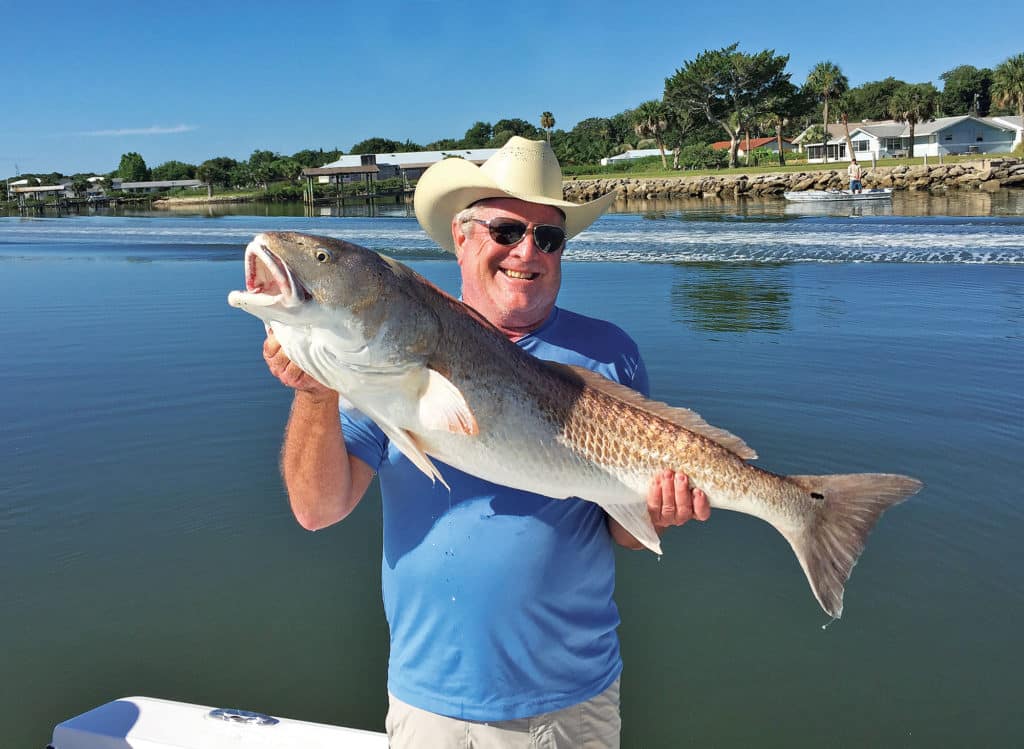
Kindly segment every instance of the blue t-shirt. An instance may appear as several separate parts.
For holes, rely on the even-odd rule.
[[[620,620],[613,597],[615,576],[613,546],[604,511],[598,505],[578,499],[558,500],[489,483],[434,460],[451,489],[435,484],[398,451],[375,424],[359,413],[341,412],[347,449],[379,472],[383,510],[383,602],[391,633],[388,690],[405,703],[435,713],[479,722],[521,718],[567,707],[598,695],[615,681],[622,667],[616,630]],[[583,366],[647,394],[647,373],[634,341],[615,325],[556,308],[540,328],[516,342],[535,357]]]

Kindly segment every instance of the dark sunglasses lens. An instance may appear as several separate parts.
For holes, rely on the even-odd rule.
[[[521,240],[525,234],[527,226],[523,223],[518,221],[510,221],[496,222],[492,221],[489,225],[489,231],[492,238],[496,243],[503,245],[511,245],[515,244]]]
[[[534,230],[534,237],[537,245],[540,250],[546,253],[551,253],[555,252],[561,248],[565,240],[566,234],[562,228],[550,225],[537,225]]]

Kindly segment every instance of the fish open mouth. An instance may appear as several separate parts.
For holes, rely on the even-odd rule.
[[[229,294],[229,303],[235,307],[250,306],[267,306],[278,305],[286,307],[296,306],[312,298],[308,291],[295,277],[285,262],[271,251],[263,240],[263,235],[257,235],[247,246],[244,257],[246,280],[246,291],[234,291]]]

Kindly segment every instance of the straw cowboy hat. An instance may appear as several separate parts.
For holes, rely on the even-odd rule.
[[[461,158],[448,158],[429,167],[419,180],[414,195],[415,214],[421,226],[438,245],[450,252],[455,251],[451,228],[451,221],[457,213],[481,199],[509,197],[558,208],[565,216],[566,235],[570,238],[583,231],[611,205],[615,198],[614,191],[582,205],[563,200],[561,169],[554,153],[546,140],[534,141],[514,135],[507,143],[479,167]]]

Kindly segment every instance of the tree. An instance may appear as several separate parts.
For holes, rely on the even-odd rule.
[[[627,109],[608,118],[608,138],[616,144],[614,149],[618,154],[638,146],[635,129],[635,110]]]
[[[197,166],[178,161],[172,160],[153,168],[151,174],[152,179],[161,181],[168,180],[180,180],[195,179]]]
[[[539,140],[543,133],[535,126],[520,118],[513,118],[511,119],[503,119],[495,122],[492,128],[492,143],[498,141],[494,147],[499,147],[505,144],[510,137],[514,136],[518,136],[533,140]]]
[[[1008,59],[995,68],[992,75],[992,97],[1000,106],[1015,107],[1018,117],[1024,118],[1024,52]]]
[[[405,149],[401,142],[380,137],[373,137],[354,144],[348,153],[353,154],[373,154],[394,153],[403,152],[411,149]]]
[[[272,176],[273,179],[285,180],[289,182],[296,182],[301,175],[304,165],[299,161],[292,157],[281,157],[272,162],[271,166]]]
[[[763,123],[774,130],[776,136],[779,166],[785,166],[785,150],[783,144],[783,130],[793,120],[808,110],[811,100],[791,83],[787,82],[787,86],[782,86],[778,92],[764,100],[762,104],[763,113],[762,118]]]
[[[572,164],[598,163],[600,159],[613,153],[617,144],[614,138],[610,122],[607,118],[593,117],[581,121],[559,141],[554,141],[552,146],[560,162]]]
[[[906,84],[895,91],[890,100],[890,115],[899,122],[908,123],[910,137],[909,157],[914,158],[914,150],[915,128],[918,123],[932,119],[936,110],[939,92],[930,82],[919,84]]]
[[[664,135],[668,128],[668,116],[667,109],[660,100],[650,100],[642,103],[634,111],[634,129],[638,138],[653,138],[660,152],[663,168],[667,169],[665,150]]]
[[[120,161],[118,169],[118,176],[124,181],[128,182],[145,181],[149,179],[149,171],[143,158],[138,152],[130,152],[122,155]]]
[[[939,110],[943,115],[950,116],[969,114],[976,116],[987,116],[991,104],[990,89],[992,82],[992,72],[989,68],[979,69],[969,65],[961,65],[943,73],[940,77],[944,83],[939,100]]]
[[[789,58],[775,55],[773,49],[751,54],[737,52],[738,42],[722,49],[703,52],[666,79],[664,98],[665,103],[679,114],[698,113],[725,130],[730,139],[729,166],[735,167],[740,133],[760,110],[761,102],[778,93],[791,76],[784,70]]]
[[[325,151],[322,148],[317,150],[309,149],[305,149],[295,153],[291,158],[299,162],[303,167],[312,168],[317,168],[337,160],[344,153],[340,150],[336,149]]]
[[[847,91],[835,99],[835,108],[838,113],[838,118],[842,124],[844,129],[844,136],[847,144],[848,154],[851,159],[855,156],[849,125],[849,111],[853,107]]]
[[[432,142],[425,145],[424,150],[433,151],[453,151],[461,148],[461,140],[451,138],[447,138]]]
[[[269,182],[274,178],[274,172],[273,163],[280,157],[271,151],[258,149],[253,151],[248,161],[249,173],[252,179],[266,191],[269,187]]]
[[[545,111],[541,113],[540,124],[545,133],[549,146],[551,139],[551,129],[555,126],[556,121],[553,115],[550,111]]]
[[[844,93],[849,87],[847,78],[843,74],[839,67],[830,61],[824,61],[817,64],[810,72],[804,87],[813,92],[823,104],[823,121],[826,134],[828,133],[829,115],[829,107],[830,101]],[[828,162],[827,136],[823,148],[824,163]]]
[[[228,157],[218,157],[205,161],[197,167],[196,177],[208,185],[208,193],[212,194],[212,187],[216,185],[226,188],[234,187],[231,176],[237,166],[238,162]]]
[[[673,169],[680,169],[680,154],[687,136],[694,128],[696,124],[695,115],[691,112],[679,112],[667,106],[665,108],[666,113],[667,127],[663,136],[665,145],[673,150]]]
[[[461,146],[466,149],[485,148],[491,139],[493,134],[493,129],[490,123],[477,121],[466,132],[462,140]]]
[[[889,118],[889,100],[893,92],[906,83],[891,76],[883,80],[865,83],[860,86],[849,89],[845,95],[848,106],[848,119],[857,121],[865,119],[876,120]]]

